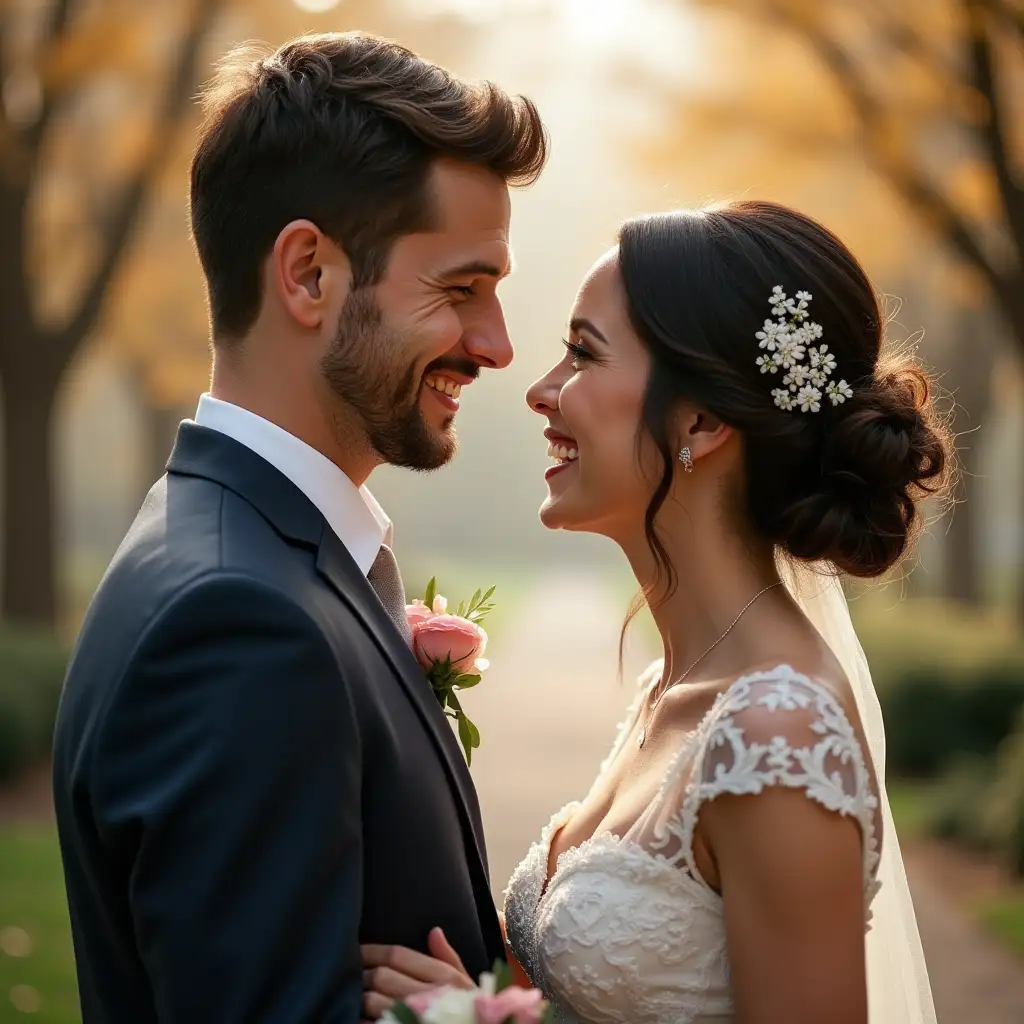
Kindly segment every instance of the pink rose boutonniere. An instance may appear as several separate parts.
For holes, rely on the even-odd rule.
[[[522,988],[512,985],[508,968],[504,963],[497,963],[493,974],[483,974],[479,987],[474,989],[439,988],[418,993],[392,1006],[382,1017],[384,1024],[553,1024],[554,1014],[539,990]]]
[[[490,663],[483,657],[488,636],[480,624],[493,606],[490,602],[495,586],[484,592],[477,590],[468,603],[462,602],[454,614],[448,613],[447,600],[436,592],[436,579],[429,580],[423,600],[417,599],[406,607],[413,653],[422,667],[444,713],[456,721],[460,740],[465,751],[467,764],[471,764],[472,751],[480,746],[480,732],[465,713],[456,692],[476,686]]]

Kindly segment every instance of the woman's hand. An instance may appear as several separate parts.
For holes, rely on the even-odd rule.
[[[363,1011],[366,1020],[378,1020],[394,1002],[402,1000],[414,993],[442,986],[470,989],[475,984],[466,971],[459,956],[451,946],[440,928],[434,928],[428,936],[429,956],[404,947],[389,945],[363,945],[364,981]]]

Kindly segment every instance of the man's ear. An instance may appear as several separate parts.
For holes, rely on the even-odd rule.
[[[719,418],[705,409],[689,407],[680,415],[679,426],[680,447],[690,448],[691,459],[695,462],[721,448],[735,433],[734,429]]]
[[[302,327],[315,330],[337,315],[351,286],[351,270],[349,262],[342,250],[311,221],[297,220],[285,225],[276,239],[271,258],[272,264],[270,278],[286,311]]]

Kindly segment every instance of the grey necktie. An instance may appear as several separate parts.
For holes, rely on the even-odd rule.
[[[388,545],[383,543],[367,575],[367,579],[379,598],[384,608],[407,643],[412,641],[405,610],[406,602],[404,588],[396,560],[392,551]]]

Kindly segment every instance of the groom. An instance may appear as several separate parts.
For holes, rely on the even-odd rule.
[[[544,129],[533,106],[496,88],[467,84],[395,44],[357,33],[300,38],[268,57],[236,51],[211,88],[191,175],[191,225],[208,286],[214,354],[211,390],[180,431],[164,477],[153,488],[96,593],[70,664],[55,737],[54,784],[85,1024],[346,1024],[360,1020],[363,984],[360,943],[394,943],[424,949],[430,928],[440,925],[474,977],[504,951],[489,885],[477,800],[457,743],[406,643],[403,586],[391,551],[391,523],[363,484],[381,462],[430,471],[453,457],[459,390],[512,360],[512,350],[495,288],[509,270],[509,185],[534,181],[547,155]]]

